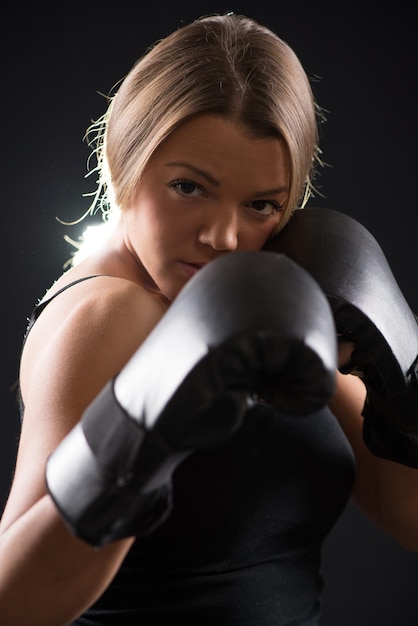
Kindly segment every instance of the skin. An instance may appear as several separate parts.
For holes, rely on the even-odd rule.
[[[138,266],[143,269],[150,286],[172,300],[190,277],[203,265],[224,253],[239,250],[259,250],[272,235],[280,220],[280,207],[286,202],[289,182],[289,170],[286,151],[282,143],[274,139],[253,140],[234,126],[219,119],[207,116],[189,121],[179,130],[173,133],[152,158],[145,172],[132,209],[124,215],[123,232],[125,244]]]
[[[125,539],[96,550],[70,534],[45,489],[45,461],[107,381],[116,375],[168,309],[172,299],[201,266],[219,256],[237,250],[259,250],[278,227],[286,199],[290,176],[286,149],[278,139],[253,139],[244,129],[217,117],[201,116],[180,126],[154,154],[146,169],[132,206],[125,210],[115,231],[104,247],[64,274],[52,287],[48,296],[81,276],[104,275],[71,287],[48,305],[32,329],[22,354],[21,383],[25,412],[14,481],[0,527],[0,626],[55,626],[68,623],[92,604],[111,582],[134,539]],[[363,385],[356,377],[337,374],[337,389],[331,405],[356,453],[357,477],[353,495],[367,515],[409,549],[418,549],[418,495],[417,471],[370,456],[361,439],[361,413],[365,395]]]

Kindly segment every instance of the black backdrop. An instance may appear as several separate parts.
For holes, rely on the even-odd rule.
[[[94,181],[85,178],[88,149],[82,138],[88,123],[104,111],[105,100],[99,93],[107,93],[149,45],[178,26],[204,14],[232,10],[249,15],[271,27],[294,47],[312,79],[318,101],[327,111],[328,120],[322,128],[323,159],[327,164],[320,177],[322,196],[310,203],[338,209],[360,220],[377,237],[412,308],[418,311],[418,294],[415,288],[416,247],[415,204],[418,133],[416,119],[418,100],[415,87],[418,67],[413,3],[399,2],[390,6],[345,2],[326,3],[302,2],[194,1],[162,2],[154,0],[150,5],[84,2],[80,7],[64,2],[38,11],[39,4],[19,5],[2,18],[1,188],[2,312],[1,336],[0,511],[4,506],[12,474],[19,424],[12,387],[16,378],[22,334],[32,306],[61,271],[71,251],[63,237],[65,233],[77,238],[83,227],[65,228],[55,219],[74,220],[87,208],[88,200],[81,195],[94,189]],[[407,553],[371,525],[354,506],[350,505],[325,545],[323,568],[326,580],[323,626],[417,626],[416,589],[418,581],[418,555]]]

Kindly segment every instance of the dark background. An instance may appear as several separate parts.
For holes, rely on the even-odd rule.
[[[77,239],[84,226],[66,228],[55,219],[75,220],[90,204],[83,194],[94,190],[94,178],[85,179],[88,149],[82,138],[89,122],[104,112],[105,100],[99,93],[108,93],[149,45],[182,24],[205,14],[230,10],[249,15],[268,25],[293,46],[312,80],[317,100],[328,111],[321,141],[325,166],[320,177],[322,197],[315,198],[310,204],[332,207],[356,218],[371,230],[385,251],[396,278],[412,308],[418,311],[418,293],[416,289],[416,239],[417,99],[416,86],[418,63],[413,3],[398,2],[389,6],[346,2],[324,3],[241,1],[220,2],[184,1],[166,3],[155,0],[141,9],[141,3],[85,3],[77,7],[63,2],[46,8],[20,5],[3,15],[1,29],[1,223],[2,277],[0,470],[0,512],[4,505],[12,475],[19,425],[12,386],[17,376],[20,347],[25,326],[32,307],[61,271],[72,250],[63,239],[65,233]],[[417,626],[418,555],[407,553],[371,525],[354,506],[350,505],[325,545],[323,570],[326,577],[323,626]]]

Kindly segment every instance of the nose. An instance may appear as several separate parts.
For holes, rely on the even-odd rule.
[[[237,211],[234,207],[227,207],[224,205],[218,205],[216,208],[212,206],[205,217],[205,222],[200,226],[198,237],[200,243],[211,246],[214,250],[221,251],[233,251],[237,249],[238,243],[238,235],[239,219]]]

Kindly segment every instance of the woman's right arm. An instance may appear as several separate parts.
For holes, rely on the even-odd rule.
[[[133,540],[131,539],[113,543],[97,550],[70,534],[51,499],[48,495],[44,495],[0,535],[0,557],[2,565],[0,573],[0,626],[55,626],[68,624],[92,604],[105,590],[115,575]]]
[[[54,626],[69,624],[100,596],[112,580],[134,540],[130,538],[112,543],[100,549],[94,548],[73,535],[63,521],[45,487],[45,468],[47,459],[58,444],[80,418],[83,412],[107,381],[117,374],[164,313],[164,307],[155,299],[146,296],[133,284],[112,278],[103,277],[74,286],[63,293],[48,305],[29,334],[22,357],[21,384],[25,408],[14,480],[0,526],[0,626]]]

